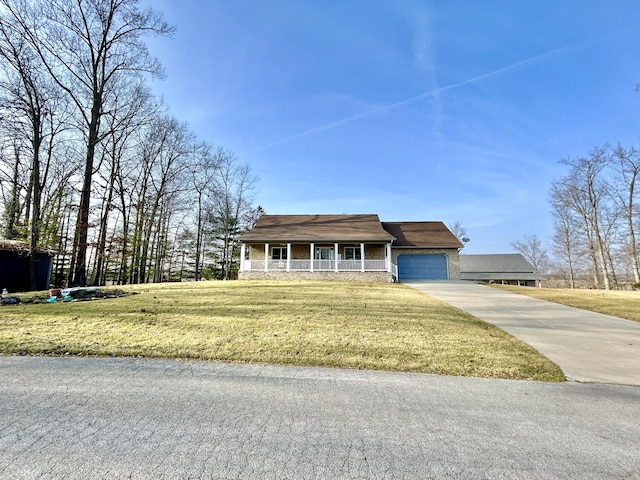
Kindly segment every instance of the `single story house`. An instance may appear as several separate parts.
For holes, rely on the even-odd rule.
[[[476,255],[460,255],[460,279],[465,280],[523,286],[535,286],[540,284],[540,282],[544,277],[536,272],[534,267],[520,254],[480,254]]]
[[[253,229],[240,236],[241,245],[239,279],[342,279],[372,281],[385,281],[417,279],[460,279],[459,252],[462,244],[442,222],[381,222],[376,214],[344,215],[264,215],[260,217]]]

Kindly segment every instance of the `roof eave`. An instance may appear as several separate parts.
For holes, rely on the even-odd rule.
[[[240,237],[240,241],[244,243],[262,243],[269,242],[292,243],[338,242],[339,243],[343,242],[352,243],[358,242],[363,243],[371,242],[382,243],[389,243],[393,241],[393,238],[370,238],[366,239],[358,238],[351,239],[339,238],[317,238],[313,239],[287,238],[254,238],[244,239]]]
[[[432,249],[457,249],[461,248],[460,246],[452,245],[414,245],[410,246],[404,245],[399,246],[397,245],[393,245],[393,248],[404,249],[423,249],[427,248]]]

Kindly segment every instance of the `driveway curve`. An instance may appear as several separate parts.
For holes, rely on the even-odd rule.
[[[536,299],[465,281],[414,281],[406,284],[439,299],[505,331],[527,343],[554,362],[562,369],[568,379],[580,382],[607,383],[640,386],[640,323]]]

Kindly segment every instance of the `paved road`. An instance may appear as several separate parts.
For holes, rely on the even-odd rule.
[[[640,479],[640,388],[615,385],[568,383],[560,384],[392,373],[150,360],[25,357],[0,357],[0,478],[5,479],[370,479]]]
[[[408,282],[412,286],[500,328],[523,340],[557,364],[569,379],[582,382],[610,383],[640,386],[640,323],[556,304],[465,281],[433,282]]]

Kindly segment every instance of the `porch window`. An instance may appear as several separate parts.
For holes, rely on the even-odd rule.
[[[361,260],[361,248],[359,247],[345,247],[345,260]]]
[[[316,249],[316,259],[321,260],[332,260],[335,258],[334,255],[334,249],[331,247],[319,247],[317,248]]]
[[[286,260],[287,258],[287,247],[273,247],[272,250],[272,260]]]

